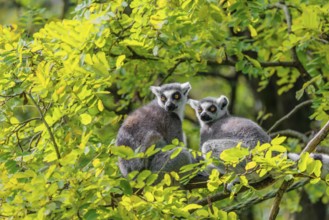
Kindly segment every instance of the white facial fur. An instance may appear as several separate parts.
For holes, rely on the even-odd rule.
[[[152,86],[150,87],[152,92],[156,95],[159,106],[163,108],[167,111],[171,111],[177,114],[182,121],[184,116],[184,111],[187,100],[188,94],[191,88],[191,86],[188,82],[186,83],[180,84],[176,83],[164,85],[160,87]],[[179,94],[179,99],[174,98],[175,94]],[[175,106],[174,110],[170,110],[170,106]],[[165,97],[165,100],[162,99],[162,97]]]
[[[223,117],[223,116],[228,114],[228,112],[227,108],[229,103],[227,97],[222,95],[218,98],[207,98],[203,99],[200,101],[190,99],[188,102],[190,105],[195,111],[198,119],[202,127],[205,124],[215,121]],[[211,109],[215,109],[215,111],[211,111]]]

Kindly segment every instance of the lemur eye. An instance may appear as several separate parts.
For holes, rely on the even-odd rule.
[[[217,109],[213,104],[212,106],[210,106],[208,110],[213,113],[214,113],[218,110]]]
[[[201,107],[198,108],[198,113],[201,113],[203,111]]]
[[[173,94],[173,99],[178,100],[182,97],[181,96],[178,92]]]
[[[167,98],[163,95],[161,95],[161,100],[162,102],[166,102]]]

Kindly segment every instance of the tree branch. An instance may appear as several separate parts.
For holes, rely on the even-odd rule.
[[[312,100],[308,100],[306,101],[305,101],[299,104],[286,115],[280,119],[269,129],[268,130],[267,132],[269,133],[273,130],[280,124],[285,120],[287,119],[297,111],[301,108],[312,103]]]
[[[28,93],[28,95],[37,109],[40,115],[40,117],[47,129],[51,139],[52,140],[55,151],[56,151],[57,159],[60,159],[61,157],[58,146],[56,142],[55,138],[52,132],[50,127],[45,119],[45,118],[41,109],[30,93]]]
[[[280,204],[283,196],[286,191],[293,182],[293,179],[288,180],[290,181],[284,181],[279,189],[276,194],[276,197],[275,197],[273,206],[272,206],[269,218],[269,220],[275,220],[279,212],[280,208]]]
[[[240,209],[243,208],[249,207],[272,198],[276,196],[276,192],[275,191],[271,191],[271,192],[261,197],[255,197],[246,201],[242,202],[244,203],[239,203],[233,206],[229,206],[222,209],[223,210],[227,212],[235,211]],[[309,178],[308,178],[305,180],[297,182],[290,186],[288,190],[285,191],[288,192],[301,187],[308,183],[309,182]]]
[[[329,121],[327,121],[327,122],[324,126],[311,140],[304,149],[301,154],[306,152],[310,153],[314,151],[320,142],[326,138],[329,132]]]
[[[207,205],[210,202],[214,202],[228,198],[230,195],[230,193],[228,192],[221,192],[216,194],[200,200],[193,203],[203,206]],[[270,177],[268,177],[260,182],[254,183],[249,185],[256,189],[262,189],[267,187],[268,186],[273,184],[276,180]],[[244,192],[250,189],[251,188],[243,187],[239,192],[239,193]],[[189,212],[192,213],[197,210],[194,209]]]

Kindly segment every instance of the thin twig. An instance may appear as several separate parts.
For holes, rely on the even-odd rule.
[[[269,129],[268,130],[267,132],[269,133],[274,129],[281,123],[285,120],[287,119],[297,111],[301,108],[312,103],[312,100],[309,100],[305,101],[301,103],[294,107],[294,109],[293,109],[286,115],[280,119]]]
[[[313,152],[320,143],[320,142],[326,138],[329,132],[329,121],[327,121],[327,123],[322,128],[311,140],[304,149],[301,154],[306,152],[310,153]]]
[[[281,135],[293,137],[300,139],[303,143],[307,143],[309,139],[307,136],[300,132],[294,130],[288,129],[284,129],[286,130],[283,130],[275,132],[269,134],[270,137],[273,138],[277,136],[277,135]]]
[[[176,62],[174,66],[168,70],[168,74],[164,77],[160,83],[161,86],[174,72],[179,65],[180,64],[185,61],[183,59],[179,59],[178,62]]]
[[[60,159],[61,157],[58,146],[55,139],[53,132],[52,132],[50,127],[45,119],[44,115],[40,107],[34,99],[30,93],[28,93],[28,95],[37,109],[40,115],[40,117],[47,129],[51,139],[52,140],[55,151],[56,151],[57,159]]]
[[[228,76],[224,76],[226,75],[219,73],[221,72],[204,72],[200,71],[202,72],[197,72],[196,76],[197,75],[198,76],[202,76],[200,77],[205,76],[216,77],[221,78],[228,81],[234,81],[235,79],[234,77]]]
[[[275,220],[279,212],[280,208],[280,204],[283,196],[287,189],[292,185],[293,181],[293,179],[291,179],[287,181],[284,181],[278,190],[276,194],[276,196],[274,200],[273,206],[272,206],[269,218],[269,220]]]
[[[268,8],[279,8],[283,10],[285,16],[287,27],[287,31],[289,36],[292,32],[292,17],[289,9],[287,5],[283,3],[275,3],[277,4],[269,5]],[[293,62],[293,66],[301,73],[303,77],[308,77],[309,75],[309,74],[298,57],[297,52],[297,47],[295,46],[294,45],[291,49],[292,56]]]

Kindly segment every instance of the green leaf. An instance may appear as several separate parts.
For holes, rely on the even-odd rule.
[[[272,151],[282,152],[281,153],[287,152],[287,150],[284,146],[278,145],[273,145],[271,148]]]
[[[237,220],[238,218],[237,214],[234,212],[229,212],[228,215],[228,220]]]
[[[248,186],[248,181],[246,177],[247,176],[242,175],[240,176],[239,177],[240,181],[242,185],[247,186]]]
[[[85,218],[83,219],[90,220],[95,220],[97,219],[99,215],[98,215],[96,210],[94,209],[90,209],[83,217]]]
[[[316,177],[320,177],[321,173],[322,163],[320,160],[314,160],[314,165],[315,163],[313,172]]]
[[[301,99],[303,95],[305,90],[303,88],[301,89],[296,92],[296,99],[299,100]]]
[[[126,158],[135,155],[135,153],[130,147],[124,146],[113,147],[115,146],[111,147],[111,150],[112,154],[122,157]]]
[[[149,170],[144,170],[138,175],[137,180],[137,181],[142,182],[143,181],[153,173]]]
[[[248,155],[249,155],[249,150],[247,148],[241,147],[240,148],[241,142],[237,147],[224,150],[220,155],[220,159],[224,160],[223,161],[235,163],[239,162],[241,159]]]
[[[156,148],[155,149],[156,145],[153,145],[151,146],[146,150],[145,155],[147,157],[149,157],[155,154],[161,150],[160,148]]]
[[[127,195],[132,195],[133,193],[132,187],[131,187],[130,183],[126,180],[121,180],[120,182],[120,186],[122,189],[124,194]]]
[[[19,168],[16,161],[12,160],[8,160],[5,164],[6,169],[7,169],[10,174],[16,173],[19,169]]]
[[[250,32],[252,37],[256,37],[257,35],[257,31],[255,29],[252,25],[248,25],[248,28]]]
[[[322,178],[314,178],[316,179],[311,179],[310,182],[311,184],[315,184],[319,182],[321,179]]]
[[[18,119],[15,117],[11,117],[10,119],[10,123],[13,124],[19,124],[20,123]]]
[[[150,185],[154,183],[157,179],[158,178],[158,174],[156,174],[152,173],[148,178],[147,176],[146,182],[145,180],[146,185]]]
[[[245,168],[247,171],[256,167],[257,165],[257,163],[253,161],[247,163]]]
[[[148,202],[153,202],[154,201],[154,197],[152,193],[147,191],[147,192],[144,193],[144,196]]]
[[[182,210],[185,211],[193,210],[194,209],[198,209],[202,208],[202,206],[197,204],[189,204],[185,206],[185,208],[184,206]]]
[[[179,155],[183,148],[181,147],[177,147],[174,151],[170,156],[170,159],[173,159]]]
[[[52,152],[48,154],[44,157],[43,161],[47,162],[51,162],[57,160],[58,159],[57,156],[56,152],[52,151],[54,152]]]
[[[300,172],[304,172],[306,170],[309,158],[309,153],[307,152],[305,153],[303,153],[300,158],[298,162],[298,168]]]
[[[97,107],[98,105],[98,109],[101,113],[104,109],[104,106],[102,101],[100,100],[99,99],[97,105],[98,103]]]
[[[259,68],[261,68],[261,63],[260,65],[259,61],[257,61],[257,60],[252,58],[247,55],[244,56],[256,67]]]

